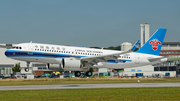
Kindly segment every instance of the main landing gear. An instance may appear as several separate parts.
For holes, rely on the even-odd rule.
[[[92,76],[92,72],[91,71],[87,71],[86,74],[87,78],[88,77]]]
[[[81,76],[81,72],[80,71],[76,71],[75,74],[76,77],[80,77]]]
[[[25,68],[25,71],[28,72],[29,70],[29,66],[30,62],[27,62],[27,68]]]
[[[75,74],[76,77],[80,77],[81,76],[81,72],[80,71],[76,71]],[[86,74],[87,78],[88,77],[92,76],[92,72],[91,71],[87,71]]]

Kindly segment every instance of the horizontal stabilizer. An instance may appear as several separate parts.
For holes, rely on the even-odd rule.
[[[161,61],[159,62],[164,62],[168,60],[168,57],[160,57],[158,58],[150,58],[148,59],[150,62]]]

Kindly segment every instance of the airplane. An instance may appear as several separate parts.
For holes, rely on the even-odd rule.
[[[74,75],[78,77],[81,76],[80,68],[82,67],[103,68],[111,68],[116,69],[129,68],[142,66],[149,65],[153,65],[159,63],[164,62],[168,60],[167,57],[159,56],[164,39],[167,29],[161,28],[159,28],[149,39],[140,49],[134,52],[133,52],[139,42],[138,40],[131,49],[127,51],[117,51],[113,50],[97,49],[82,47],[65,46],[61,45],[44,44],[38,43],[21,43],[14,46],[10,49],[5,50],[5,55],[10,58],[17,60],[26,61],[27,63],[27,68],[24,69],[27,73],[29,70],[29,66],[30,62],[37,62],[46,63],[49,70],[50,69],[55,70],[62,69],[65,71],[76,71]],[[86,73],[87,76],[91,76],[92,72],[88,70]]]

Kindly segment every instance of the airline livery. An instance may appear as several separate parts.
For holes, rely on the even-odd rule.
[[[74,75],[80,77],[81,73],[79,69],[84,66],[90,68],[88,67],[97,68],[110,68],[117,69],[126,68],[137,67],[147,65],[151,65],[167,61],[167,57],[159,56],[164,39],[167,29],[161,28],[159,28],[151,37],[138,51],[134,52],[133,51],[135,50],[136,46],[139,42],[139,41],[135,43],[135,45],[128,51],[117,51],[111,50],[97,49],[81,47],[66,46],[60,45],[43,44],[35,43],[29,42],[31,43],[23,43],[15,45],[12,49],[8,49],[5,53],[6,56],[13,59],[25,61],[27,62],[27,67],[24,71],[28,71],[29,63],[32,62],[37,62],[46,63],[49,69],[64,69],[64,71],[69,71],[67,70],[76,71]],[[87,71],[86,74],[87,76],[91,76],[93,72]]]

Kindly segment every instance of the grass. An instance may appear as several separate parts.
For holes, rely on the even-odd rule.
[[[5,79],[0,80],[0,86],[4,86],[19,85],[47,85],[64,84],[100,84],[117,83],[137,83],[137,80],[140,80],[140,83],[163,83],[167,82],[165,83],[172,82],[180,82],[180,78],[130,78],[132,79],[126,78],[87,78],[89,79],[85,78],[72,78],[56,79],[48,79],[44,78],[46,79],[30,79],[32,80],[28,79]]]
[[[26,90],[6,91],[1,91],[0,94],[0,101],[84,101],[82,100],[87,101],[142,101],[146,100],[151,101],[160,101],[158,100],[165,101],[179,101],[180,99],[180,87],[159,87],[155,88],[111,88],[83,89],[66,89],[46,90]]]

